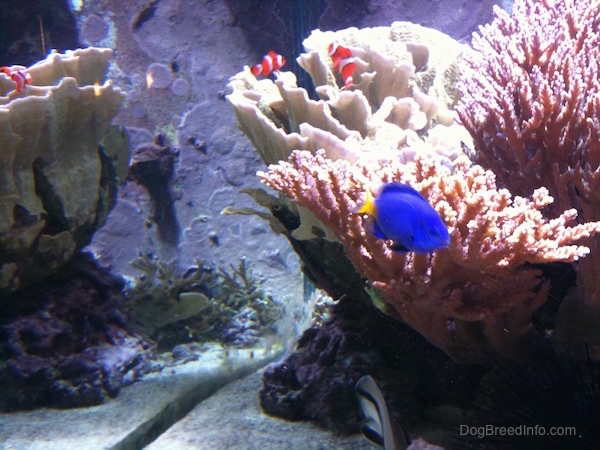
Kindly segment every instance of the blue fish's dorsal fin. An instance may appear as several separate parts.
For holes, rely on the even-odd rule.
[[[409,185],[395,182],[393,182],[384,185],[380,192],[379,196],[382,196],[383,194],[398,193],[412,195],[421,199],[424,201],[427,201],[420,193]]]

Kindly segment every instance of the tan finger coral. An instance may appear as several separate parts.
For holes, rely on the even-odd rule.
[[[14,91],[14,83],[2,76],[0,104],[0,270],[3,279],[0,289],[14,289],[24,282],[35,281],[57,271],[77,249],[87,244],[93,232],[103,224],[115,200],[118,178],[124,176],[129,158],[126,137],[120,132],[108,126],[123,102],[123,94],[105,81],[109,58],[113,55],[110,49],[90,48],[62,54],[52,54],[45,60],[23,70],[31,74],[33,83],[20,92]]]
[[[299,205],[310,209],[336,236],[343,245],[348,257],[360,274],[366,277],[392,307],[393,312],[459,361],[480,361],[485,353],[490,351],[515,357],[525,350],[522,339],[531,332],[531,314],[546,301],[549,286],[541,279],[541,272],[529,264],[557,261],[574,261],[590,252],[586,246],[575,245],[577,241],[600,231],[600,222],[575,225],[576,210],[568,210],[554,220],[545,219],[540,210],[553,201],[546,189],[537,189],[531,199],[512,197],[508,191],[496,189],[494,174],[470,163],[463,155],[458,159],[453,170],[431,159],[417,158],[414,163],[403,164],[395,160],[361,160],[351,165],[343,160],[333,161],[326,158],[324,152],[294,151],[289,161],[271,166],[269,172],[258,174],[264,183],[283,193]],[[379,185],[393,181],[410,184],[423,194],[440,214],[452,233],[450,247],[431,254],[399,253],[391,251],[387,242],[366,233],[361,216],[352,212],[363,199],[365,190],[376,191]]]

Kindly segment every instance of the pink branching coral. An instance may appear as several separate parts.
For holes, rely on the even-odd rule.
[[[270,166],[268,173],[258,173],[264,183],[283,193],[296,203],[309,209],[337,236],[354,266],[381,294],[397,315],[458,360],[471,361],[479,359],[483,350],[515,356],[519,339],[531,332],[530,315],[545,302],[549,286],[540,278],[541,272],[527,264],[555,261],[574,261],[588,253],[589,249],[572,243],[600,231],[600,222],[570,226],[578,215],[572,208],[553,220],[545,219],[540,210],[553,201],[545,188],[537,189],[530,199],[514,197],[505,189],[497,190],[494,174],[470,163],[462,156],[452,170],[430,159],[418,158],[414,163],[402,164],[395,160],[360,161],[353,164],[343,160],[331,161],[321,152],[294,151],[289,161]],[[431,254],[398,253],[390,250],[387,243],[366,233],[361,216],[353,212],[363,199],[366,190],[376,191],[381,184],[393,181],[410,184],[423,194],[441,215],[451,232],[450,247]]]
[[[462,97],[456,109],[463,123],[473,136],[478,152],[476,158],[479,163],[495,172],[500,185],[519,195],[530,195],[535,188],[545,186],[557,202],[544,212],[549,216],[569,208],[577,208],[581,222],[600,220],[600,37],[600,2],[593,0],[516,0],[512,16],[498,8],[494,9],[496,18],[490,25],[480,28],[480,35],[474,37],[473,46],[476,51],[466,59],[467,65],[463,83],[459,88]],[[586,304],[600,316],[600,252],[593,250],[591,255],[578,265],[579,292]],[[600,247],[600,238],[585,242],[593,249]]]
[[[481,33],[473,38],[473,47],[477,52],[466,58],[467,68],[460,91],[462,99],[456,108],[463,123],[472,134],[477,148],[481,150],[477,155],[478,161],[496,173],[500,184],[510,187],[512,192],[528,195],[538,186],[546,186],[557,200],[553,210],[562,211],[577,203],[577,196],[595,188],[589,185],[599,177],[594,174],[600,162],[600,55],[599,51],[600,11],[598,2],[589,0],[519,0],[515,3],[512,17],[496,6],[494,22],[480,29]]]

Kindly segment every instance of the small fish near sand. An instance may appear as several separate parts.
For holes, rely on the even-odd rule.
[[[260,63],[255,65],[251,67],[251,71],[254,76],[262,75],[263,76],[269,76],[272,72],[280,70],[286,63],[286,59],[281,55],[272,50],[265,55]]]
[[[450,243],[450,236],[447,229],[440,216],[421,194],[409,185],[397,183],[388,183],[382,187],[376,199],[368,191],[366,202],[357,212],[361,214],[366,213],[372,217],[372,222],[367,222],[365,226],[369,233],[379,238],[394,241],[390,249],[401,252],[429,253],[441,248],[447,247]]]
[[[332,42],[327,49],[332,62],[334,72],[339,73],[344,84],[342,90],[349,88],[353,85],[353,76],[356,69],[356,64],[354,59],[352,56],[352,51],[348,48],[343,46],[336,42]]]
[[[14,82],[16,86],[15,88],[17,92],[21,92],[26,86],[32,82],[32,78],[30,74],[23,69],[13,70],[7,66],[2,66],[0,69],[0,73],[6,74]]]

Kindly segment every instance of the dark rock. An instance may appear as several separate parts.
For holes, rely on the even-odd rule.
[[[3,387],[3,394],[0,400],[0,410],[6,411],[32,408],[41,406],[63,408],[86,406],[99,404],[117,395],[123,385],[131,383],[148,370],[149,362],[154,356],[154,344],[128,324],[124,310],[123,281],[98,266],[89,254],[77,254],[61,271],[36,286],[0,299],[0,383]]]
[[[176,200],[172,190],[173,172],[177,157],[177,153],[164,142],[165,138],[159,134],[155,143],[140,144],[134,151],[128,177],[146,188],[153,202],[154,211],[152,221],[157,224],[159,238],[163,242],[175,246],[179,241],[181,231],[174,204]]]
[[[290,420],[309,420],[338,433],[351,433],[360,431],[361,418],[355,394],[355,383],[365,374],[370,374],[377,381],[395,419],[408,426],[423,421],[427,407],[447,403],[464,406],[473,398],[469,388],[477,382],[483,371],[472,367],[464,368],[453,363],[447,355],[427,342],[418,334],[393,318],[382,314],[370,302],[346,296],[333,309],[332,318],[321,326],[307,329],[298,342],[296,350],[282,362],[267,369],[263,377],[263,388],[260,392],[260,401],[264,412]]]

